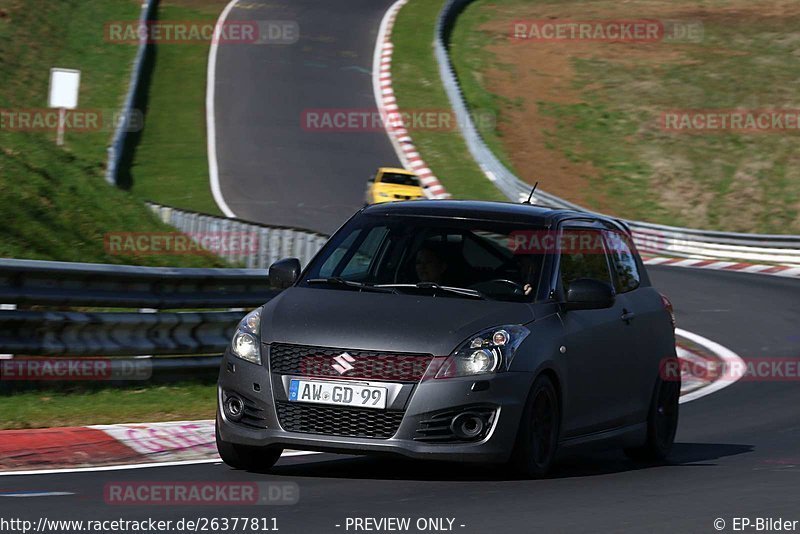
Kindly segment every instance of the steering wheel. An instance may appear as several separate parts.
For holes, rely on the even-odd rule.
[[[483,283],[486,284],[492,284],[490,283],[505,284],[511,286],[514,290],[515,293],[524,294],[525,292],[524,286],[512,280],[508,279],[500,278],[496,278],[498,279],[493,279]]]

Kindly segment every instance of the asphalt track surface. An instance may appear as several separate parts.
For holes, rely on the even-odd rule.
[[[392,2],[388,0],[271,0],[242,2],[230,12],[228,21],[272,20],[297,21],[300,29],[300,41],[292,45],[274,45],[220,44],[217,57],[215,109],[220,188],[225,201],[239,218],[268,224],[306,228],[324,233],[332,233],[363,204],[367,179],[379,166],[399,166],[398,159],[384,130],[360,132],[325,132],[316,130],[303,120],[305,112],[323,110],[376,111],[371,75],[374,47],[381,18]]]
[[[346,517],[454,517],[457,533],[509,532],[715,532],[712,522],[720,516],[730,524],[733,517],[800,519],[800,392],[796,381],[740,381],[723,390],[681,406],[681,420],[674,453],[667,465],[651,466],[632,463],[619,452],[573,453],[562,458],[553,476],[543,480],[517,480],[493,468],[321,454],[281,459],[273,474],[264,475],[232,470],[223,465],[210,464],[137,470],[45,475],[24,475],[0,478],[0,493],[15,491],[71,492],[75,495],[20,499],[0,497],[0,518],[138,519],[250,516],[277,517],[279,530],[286,533],[343,533]],[[800,358],[800,282],[758,275],[651,267],[653,282],[673,299],[679,325],[726,345],[744,358]],[[195,481],[272,481],[297,483],[301,494],[298,504],[283,507],[226,506],[212,507],[115,506],[104,503],[104,485],[123,481],[156,482]]]
[[[653,466],[632,463],[619,452],[573,453],[562,458],[551,478],[531,481],[515,479],[495,468],[321,454],[281,459],[272,474],[264,475],[232,470],[221,463],[118,471],[0,477],[0,519],[166,519],[229,517],[276,517],[280,533],[345,533],[346,517],[376,517],[453,518],[456,532],[472,533],[563,532],[715,532],[714,519],[725,519],[725,531],[731,531],[733,517],[800,519],[800,390],[796,381],[744,381],[682,406],[676,446],[668,464]],[[289,142],[280,126],[295,127],[302,106],[372,106],[369,75],[345,67],[351,63],[368,69],[376,26],[389,2],[368,0],[338,2],[337,15],[328,3],[293,0],[291,5],[275,0],[269,3],[283,15],[258,9],[232,13],[234,18],[297,18],[305,32],[320,39],[312,42],[308,58],[301,50],[221,50],[219,80],[228,115],[219,129],[223,175],[236,181],[223,183],[223,194],[241,217],[330,230],[359,203],[363,180],[331,185],[339,177],[365,176],[370,169],[393,158],[389,143],[379,135],[349,134],[338,137],[312,133]],[[770,358],[800,359],[800,281],[748,274],[650,267],[654,284],[673,299],[679,326],[725,345],[747,359]],[[285,507],[113,506],[103,500],[107,483],[177,481],[294,482],[300,487],[299,503]],[[20,498],[2,497],[8,492],[67,492],[71,495]],[[255,77],[255,84],[238,84],[231,76]],[[356,50],[358,56],[345,60],[338,50]],[[333,42],[325,39],[334,28],[338,31]],[[326,67],[303,64],[309,58]]]

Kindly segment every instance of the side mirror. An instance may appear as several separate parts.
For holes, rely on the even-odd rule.
[[[568,289],[564,306],[565,310],[581,310],[602,309],[611,307],[614,303],[615,299],[615,294],[613,289],[610,284],[601,281],[590,279],[579,279],[571,282]]]
[[[269,279],[272,286],[280,289],[284,289],[289,287],[295,283],[299,277],[301,272],[301,266],[300,261],[296,258],[287,258],[276,261],[269,267]]]

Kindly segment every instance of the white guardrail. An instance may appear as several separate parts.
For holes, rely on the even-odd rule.
[[[632,230],[635,241],[641,252],[653,255],[715,260],[732,260],[746,262],[764,262],[797,266],[800,262],[800,236],[747,234],[697,230],[673,227],[634,221],[625,221]],[[472,119],[447,50],[447,44],[454,22],[464,7],[474,0],[450,0],[445,5],[438,18],[434,43],[434,51],[443,85],[458,122],[462,134],[472,156],[488,179],[512,201],[517,202],[527,199],[532,186],[523,181],[500,162],[481,137]],[[587,211],[582,207],[537,189],[536,198],[537,204],[546,206]]]
[[[161,221],[174,227],[197,241],[204,236],[236,235],[238,241],[248,244],[228,251],[219,251],[218,255],[234,264],[239,264],[251,269],[267,269],[273,262],[283,258],[292,257],[298,258],[303,266],[307,265],[316,253],[327,242],[328,236],[297,228],[261,225],[237,219],[218,217],[151,203],[146,204],[154,212]]]

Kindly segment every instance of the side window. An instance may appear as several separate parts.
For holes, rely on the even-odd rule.
[[[615,288],[618,293],[623,293],[631,291],[639,287],[640,283],[640,276],[636,260],[632,251],[632,247],[628,236],[620,232],[608,231],[606,234],[611,261],[614,266],[615,272]]]
[[[580,229],[565,229],[561,235],[560,276],[564,291],[568,290],[571,282],[580,279],[592,279],[612,284],[608,265],[606,248],[601,232],[596,229]]]

